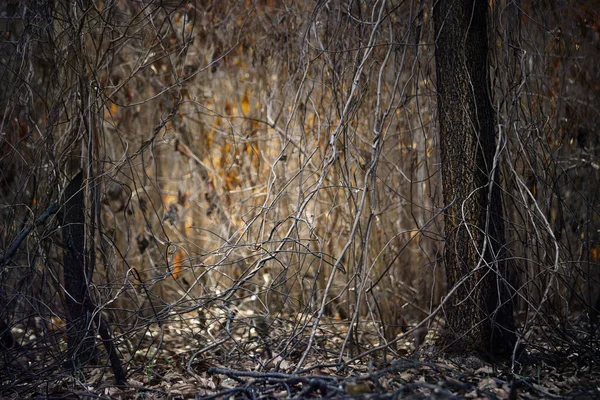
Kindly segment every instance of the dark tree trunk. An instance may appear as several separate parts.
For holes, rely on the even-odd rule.
[[[63,197],[62,223],[64,246],[65,246],[63,258],[64,264],[64,272],[65,300],[67,308],[67,334],[69,361],[75,367],[82,365],[93,359],[94,338],[95,336],[91,327],[91,320],[86,308],[88,277],[86,277],[85,232],[85,211],[84,194],[82,189],[83,177],[83,172],[79,172],[66,187]]]
[[[69,359],[67,365],[75,369],[90,362],[95,362],[95,346],[96,328],[101,338],[114,373],[116,384],[121,385],[126,385],[126,375],[112,339],[112,332],[95,307],[89,296],[88,287],[93,269],[88,267],[85,246],[85,201],[83,189],[83,174],[81,170],[70,182],[64,192],[62,201],[63,207],[62,214],[64,249],[64,272],[65,299],[68,313],[67,326],[67,338]]]
[[[436,42],[435,50],[444,202],[448,207],[445,216],[445,232],[446,240],[444,257],[449,290],[464,281],[451,297],[445,310],[446,328],[440,342],[449,350],[490,355],[508,355],[514,344],[514,326],[511,302],[504,282],[505,266],[503,253],[504,231],[498,175],[494,168],[496,146],[494,112],[492,108],[488,72],[487,0],[445,0],[437,2],[433,12]]]

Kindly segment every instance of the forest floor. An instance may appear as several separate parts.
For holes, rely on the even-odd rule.
[[[316,398],[339,399],[428,399],[556,399],[560,398],[587,399],[600,398],[600,372],[597,346],[581,346],[579,353],[567,346],[560,348],[542,340],[546,329],[535,330],[536,341],[530,338],[525,357],[515,363],[490,363],[473,356],[452,358],[437,354],[434,335],[430,334],[420,350],[415,352],[412,338],[397,342],[394,350],[374,352],[355,360],[348,357],[339,357],[339,350],[346,333],[340,324],[332,324],[325,330],[317,332],[312,351],[304,361],[302,371],[294,370],[303,355],[301,341],[295,342],[284,322],[274,323],[262,332],[251,323],[224,324],[208,327],[200,334],[197,329],[190,331],[189,322],[149,327],[137,337],[136,345],[123,346],[121,356],[131,355],[127,364],[127,386],[117,386],[108,365],[87,368],[76,375],[56,369],[50,373],[33,375],[24,370],[20,375],[13,371],[0,379],[0,398],[75,399],[290,399]],[[367,349],[359,346],[354,353]]]

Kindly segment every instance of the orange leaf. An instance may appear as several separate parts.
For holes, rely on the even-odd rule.
[[[183,252],[182,250],[178,250],[175,255],[173,263],[173,270],[172,274],[173,278],[177,278],[180,275],[181,271],[181,267],[183,259]]]
[[[59,329],[63,324],[63,323],[60,317],[59,317],[56,316],[51,318],[48,328],[53,331]]]
[[[595,263],[597,263],[599,255],[599,247],[597,244],[593,246],[591,250],[592,261]]]
[[[243,114],[246,115],[250,112],[250,106],[248,96],[245,94],[242,98],[241,102],[241,106]]]

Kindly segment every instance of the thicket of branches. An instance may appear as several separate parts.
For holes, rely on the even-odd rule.
[[[68,320],[64,277],[63,192],[73,177],[82,170],[86,218],[85,265],[92,315],[102,315],[127,372],[145,369],[165,352],[165,338],[177,331],[189,368],[201,357],[229,365],[254,364],[297,372],[317,363],[341,364],[355,357],[380,359],[382,352],[405,355],[393,342],[422,321],[434,335],[442,329],[443,314],[438,308],[447,291],[442,263],[444,202],[441,194],[433,32],[430,1],[305,2],[247,1],[87,1],[29,1],[4,3],[1,10],[0,229],[0,330],[4,389],[33,377],[57,375],[67,359]],[[505,246],[519,339],[531,349],[597,356],[600,256],[598,105],[600,66],[597,55],[600,42],[597,11],[581,3],[493,1],[490,14],[491,70],[506,237]],[[542,332],[551,348],[539,349],[528,338]],[[97,345],[97,362],[106,363],[106,350]],[[257,357],[258,347],[267,348],[267,357]]]

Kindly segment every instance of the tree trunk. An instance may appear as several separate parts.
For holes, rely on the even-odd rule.
[[[62,216],[64,246],[65,246],[63,258],[64,264],[64,274],[65,298],[67,309],[67,336],[69,361],[75,369],[93,360],[94,339],[95,335],[91,325],[91,319],[85,306],[88,284],[88,277],[86,277],[85,232],[85,211],[84,196],[82,186],[84,174],[80,171],[67,186],[64,193]]]
[[[496,148],[494,111],[492,107],[487,63],[488,51],[487,20],[488,4],[487,0],[448,0],[437,2],[433,12],[436,42],[435,50],[440,133],[441,160],[444,201],[447,207],[445,215],[445,233],[446,239],[444,256],[448,290],[460,284],[445,308],[446,328],[440,342],[450,352],[457,351],[490,355],[510,354],[514,343],[514,323],[511,304],[505,284],[505,266],[503,254],[504,232],[498,173],[494,166]]]

